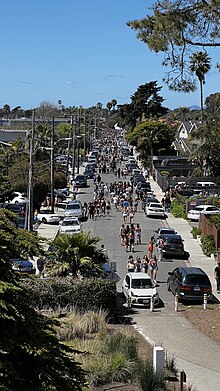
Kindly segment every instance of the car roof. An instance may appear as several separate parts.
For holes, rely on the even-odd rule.
[[[129,273],[125,274],[128,275],[133,279],[141,279],[139,278],[146,279],[151,279],[151,278],[148,274],[144,272],[140,272],[136,273],[134,272]]]
[[[73,204],[81,204],[81,201],[79,200],[71,200],[73,201],[68,201],[68,205]]]
[[[78,218],[76,217],[66,217],[62,220],[65,221],[76,221],[77,220],[78,222]]]
[[[201,268],[195,267],[179,267],[179,271],[180,269],[182,273],[187,274],[192,274],[196,275],[195,274],[199,275],[203,274],[201,275],[207,275]]]
[[[167,230],[168,231],[170,232],[171,230],[174,234],[175,233],[175,229],[166,227],[162,227],[160,228],[154,232],[158,231],[156,232],[161,232],[162,230],[165,231],[165,235]]]

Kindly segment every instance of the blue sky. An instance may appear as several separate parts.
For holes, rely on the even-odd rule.
[[[130,96],[136,91],[138,86],[154,80],[158,80],[158,85],[163,87],[161,94],[165,99],[164,105],[172,109],[180,106],[199,105],[199,90],[192,94],[182,94],[169,91],[162,81],[164,70],[161,65],[162,57],[148,50],[147,46],[136,38],[136,33],[126,25],[127,21],[144,18],[147,13],[147,8],[152,1],[142,0],[42,0],[12,0],[2,2],[0,30],[1,49],[0,96],[0,107],[7,103],[13,108],[18,105],[25,109],[39,106],[42,101],[48,101],[56,105],[60,98],[65,106],[80,106],[87,107],[95,105],[100,102],[105,106],[107,102],[116,99],[119,104],[130,103]],[[204,92],[205,96],[218,91],[218,86],[220,75],[214,68],[207,77]]]

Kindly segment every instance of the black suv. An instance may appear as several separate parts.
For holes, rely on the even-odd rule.
[[[169,256],[176,256],[185,257],[186,255],[184,248],[183,240],[180,235],[176,234],[163,234],[165,235],[161,235],[161,237],[163,240],[162,252],[164,257]]]
[[[174,294],[178,294],[179,299],[182,301],[187,300],[193,301],[199,300],[203,300],[205,292],[208,296],[208,300],[212,302],[212,288],[211,283],[208,276],[201,268],[193,267],[177,267],[172,272],[168,272],[167,286],[168,290]]]

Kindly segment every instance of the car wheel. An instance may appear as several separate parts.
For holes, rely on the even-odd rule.
[[[47,221],[45,217],[42,218],[42,223],[45,223],[43,224],[47,223]]]

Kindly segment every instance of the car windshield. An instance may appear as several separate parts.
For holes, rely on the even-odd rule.
[[[71,205],[67,205],[66,208],[68,210],[73,210],[74,209],[75,210],[80,209],[80,205],[78,204],[69,204]]]
[[[162,208],[162,206],[157,203],[152,203],[151,202],[150,207],[158,208]]]
[[[190,275],[186,276],[185,282],[189,285],[210,285],[210,283],[208,277],[205,275]]]
[[[133,280],[132,281],[132,285],[131,283],[132,288],[141,289],[153,288],[152,287],[153,285],[151,280],[149,279],[135,279]]]
[[[165,239],[167,243],[176,244],[181,244],[182,243],[181,239],[175,238],[165,238]]]
[[[65,226],[78,226],[79,225],[78,221],[63,221],[62,225]]]
[[[159,232],[161,235],[166,234],[173,234],[174,232],[175,231],[171,230],[165,229],[167,230],[160,230],[160,232]]]

